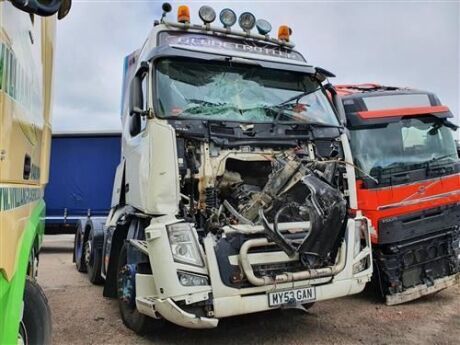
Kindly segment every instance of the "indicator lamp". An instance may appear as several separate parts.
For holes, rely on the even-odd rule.
[[[234,11],[228,8],[224,8],[220,13],[219,17],[221,22],[225,28],[229,28],[233,26],[236,22],[237,21],[237,17]]]
[[[182,5],[178,7],[178,13],[177,17],[178,22],[183,23],[190,23],[190,12],[189,7],[185,5]]]
[[[254,15],[252,13],[248,12],[245,12],[241,14],[239,18],[239,24],[242,29],[247,33],[249,33],[251,29],[253,29],[255,25],[256,20]]]
[[[216,18],[216,13],[212,7],[205,5],[199,9],[199,16],[202,21],[206,24],[209,24],[213,22]]]
[[[272,27],[271,25],[267,20],[263,19],[258,19],[256,22],[256,26],[259,33],[259,34],[263,35],[267,35],[272,29]]]
[[[289,26],[285,25],[283,25],[279,27],[278,32],[278,38],[279,40],[289,42],[290,36],[292,34],[292,30]]]

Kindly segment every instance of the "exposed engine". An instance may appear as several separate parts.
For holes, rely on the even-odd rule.
[[[329,157],[322,160],[312,159],[306,147],[278,151],[270,150],[247,151],[237,150],[223,150],[203,144],[198,147],[183,145],[184,160],[181,168],[182,174],[183,216],[194,221],[199,232],[221,234],[224,228],[230,228],[238,232],[238,225],[262,226],[262,233],[290,256],[300,254],[304,265],[319,267],[334,260],[344,227],[346,215],[346,201],[340,188],[343,167],[339,164],[340,160]],[[292,227],[282,226],[286,224],[308,224],[308,226]]]

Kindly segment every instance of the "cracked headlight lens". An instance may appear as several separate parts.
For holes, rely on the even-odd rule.
[[[190,223],[178,223],[177,224],[173,224],[167,227],[170,245],[174,261],[181,263],[188,264],[200,267],[204,266],[203,260],[199,248],[199,246],[194,229]]]

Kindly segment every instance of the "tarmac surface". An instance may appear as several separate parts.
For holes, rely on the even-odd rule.
[[[52,312],[53,324],[53,344],[153,344],[157,345],[176,344],[216,345],[223,344],[275,344],[279,345],[296,344],[399,344],[460,344],[460,287],[456,286],[427,297],[399,306],[387,307],[369,293],[315,304],[307,313],[296,310],[281,310],[255,314],[221,320],[218,328],[209,330],[188,330],[172,325],[168,325],[158,333],[140,337],[125,327],[120,318],[116,300],[107,299],[102,296],[102,286],[92,286],[84,274],[77,272],[72,262],[73,236],[69,235],[46,236],[44,247],[40,257],[40,264],[38,280],[47,295]]]

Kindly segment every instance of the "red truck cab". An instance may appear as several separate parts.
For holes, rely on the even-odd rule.
[[[448,107],[442,105],[434,93],[410,89],[369,84],[354,85],[337,85],[332,99],[348,129],[352,152],[357,172],[357,190],[358,208],[373,222],[371,235],[375,270],[374,281],[389,305],[400,304],[436,292],[459,282],[460,236],[460,167],[454,133],[458,127],[449,121],[453,116]]]

